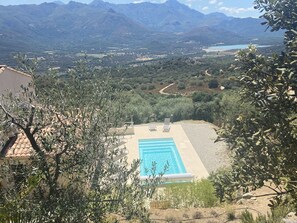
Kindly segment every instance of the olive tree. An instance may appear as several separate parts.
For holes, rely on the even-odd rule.
[[[1,160],[1,183],[6,182],[6,187],[1,187],[0,212],[1,223],[7,221],[12,216],[16,219],[20,218],[24,222],[102,222],[110,212],[124,218],[135,218],[143,222],[149,221],[147,212],[145,208],[145,198],[152,197],[158,178],[144,183],[140,182],[138,169],[140,161],[136,161],[129,165],[126,158],[123,154],[118,137],[110,133],[110,128],[119,126],[122,122],[122,115],[121,95],[111,88],[107,80],[99,80],[84,66],[78,65],[76,69],[70,71],[67,75],[60,77],[53,75],[46,78],[50,85],[37,83],[35,78],[34,83],[37,87],[34,93],[25,90],[22,95],[2,101],[0,105],[0,119],[1,127],[6,134],[1,134],[2,143],[14,137],[25,137],[33,150],[30,156],[23,165],[21,179],[16,183],[11,166],[17,163],[5,158]],[[12,127],[16,135],[9,135]]]
[[[240,51],[237,56],[240,70],[242,74],[240,80],[242,86],[241,95],[243,101],[250,104],[253,108],[251,112],[247,113],[240,113],[234,122],[225,124],[221,134],[229,143],[234,155],[234,160],[232,164],[232,170],[230,174],[221,179],[225,186],[225,192],[241,187],[254,189],[263,186],[266,182],[270,182],[277,187],[275,190],[280,196],[284,190],[292,196],[297,210],[297,124],[296,120],[297,116],[297,83],[297,5],[295,0],[255,0],[255,7],[259,9],[264,13],[262,17],[266,19],[265,24],[271,27],[272,31],[285,30],[284,38],[285,50],[281,55],[265,56],[258,53],[255,47],[250,47],[246,50]]]

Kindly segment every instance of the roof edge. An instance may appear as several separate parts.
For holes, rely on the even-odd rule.
[[[5,157],[9,148],[11,148],[16,141],[18,136],[16,135],[11,137],[7,140],[7,141],[3,147],[0,151],[0,157]]]
[[[0,65],[0,73],[1,73],[5,71],[3,70],[7,69],[22,75],[32,78],[32,76],[24,72],[17,70],[6,65]],[[1,71],[2,69],[2,72]]]

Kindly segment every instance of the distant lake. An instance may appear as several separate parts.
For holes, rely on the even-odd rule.
[[[212,46],[208,48],[204,49],[207,52],[214,52],[221,51],[238,50],[245,49],[251,44],[241,44],[239,45],[224,45]],[[252,44],[259,48],[264,47],[269,47],[269,45],[262,45]]]

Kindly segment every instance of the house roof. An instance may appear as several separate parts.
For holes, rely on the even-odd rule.
[[[0,146],[0,157],[7,158],[29,158],[33,153],[34,155],[34,151],[29,140],[26,135],[22,132],[21,132],[10,138],[9,139],[6,143],[2,149]],[[44,136],[50,132],[50,128],[47,128],[42,131],[42,135],[44,135]],[[55,151],[47,153],[47,155],[53,155],[57,152],[59,152],[59,148],[58,147],[58,151]],[[126,130],[121,133],[123,134],[134,134],[134,129],[133,131],[132,129],[133,133],[129,132],[132,130],[127,131],[128,133],[125,133]],[[124,130],[122,129],[124,128],[119,128],[120,131]],[[119,144],[115,146],[117,147],[121,144]],[[114,145],[107,145],[112,147]]]
[[[18,70],[12,68],[7,66],[8,65],[0,65],[0,74],[4,72],[6,69],[14,72],[27,77],[31,77],[32,76],[28,74]]]
[[[30,142],[24,134],[18,134],[17,136],[10,138],[10,139],[6,145],[3,148],[1,152],[1,154],[2,156],[7,158],[24,157],[28,157],[30,156],[32,152],[32,148]]]

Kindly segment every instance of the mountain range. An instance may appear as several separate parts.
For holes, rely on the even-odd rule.
[[[176,0],[169,0],[164,3],[160,4],[146,2],[135,4],[113,4],[99,0],[95,0],[89,4],[85,4],[72,1],[67,4],[61,2],[45,3],[38,5],[32,5],[0,6],[0,52],[21,51],[29,50],[74,49],[76,50],[94,48],[101,50],[111,47],[148,47],[156,44],[160,44],[164,46],[172,46],[177,44],[186,44],[190,42],[194,42],[202,46],[218,43],[234,44],[251,42],[249,41],[256,39],[264,41],[270,38],[276,38],[280,36],[280,33],[265,32],[266,27],[261,25],[262,20],[254,18],[240,18],[230,17],[220,13],[203,14],[180,3]]]

